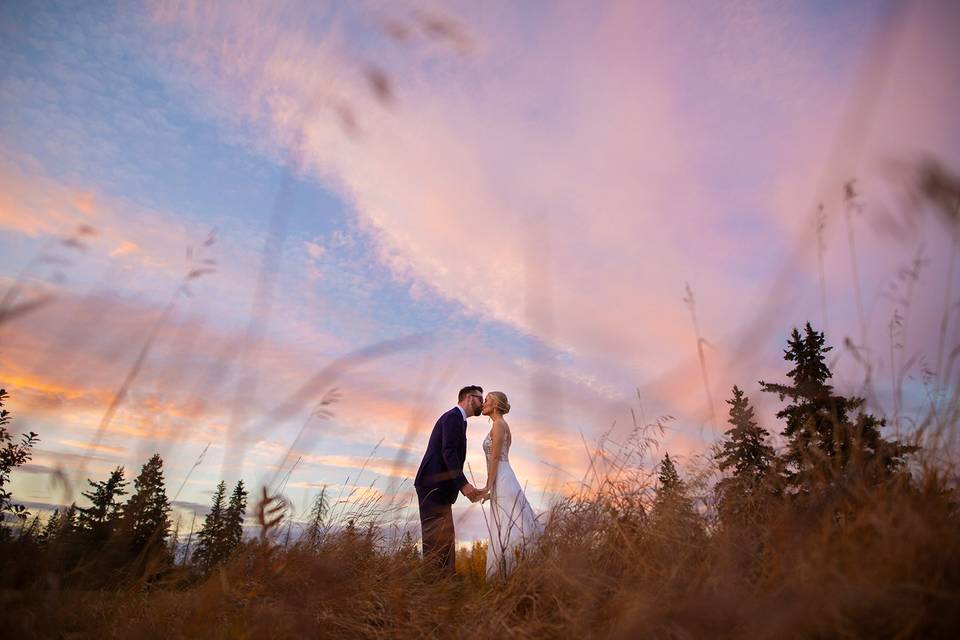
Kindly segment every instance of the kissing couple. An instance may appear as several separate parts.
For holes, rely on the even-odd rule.
[[[484,397],[482,387],[471,385],[459,390],[457,405],[439,417],[433,428],[414,483],[418,498],[424,560],[444,572],[455,573],[455,531],[451,507],[461,493],[472,502],[490,502],[489,515],[484,512],[489,535],[487,546],[486,576],[509,573],[526,546],[540,535],[542,528],[509,462],[509,450],[513,440],[510,428],[504,417],[510,410],[510,404],[504,392],[492,391]],[[468,482],[463,472],[467,449],[467,418],[482,415],[489,417],[491,427],[482,444],[487,466],[487,485],[479,489]]]

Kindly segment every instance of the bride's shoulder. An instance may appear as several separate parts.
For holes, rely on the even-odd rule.
[[[492,429],[493,431],[502,433],[508,429],[506,421],[503,417],[493,420]]]

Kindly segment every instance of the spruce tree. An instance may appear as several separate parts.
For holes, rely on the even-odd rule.
[[[715,488],[721,516],[729,525],[732,521],[742,522],[747,515],[756,514],[760,505],[757,500],[778,490],[777,484],[772,482],[771,472],[776,462],[776,454],[767,441],[769,432],[757,424],[752,406],[742,390],[734,385],[732,399],[726,401],[730,406],[728,423],[733,427],[726,431],[715,456],[721,472],[733,468],[732,476],[721,479]]]
[[[79,527],[78,518],[78,509],[75,503],[71,503],[70,507],[63,514],[60,521],[60,535],[65,536],[71,535],[77,531]]]
[[[408,559],[414,559],[418,558],[418,552],[415,539],[411,532],[407,530],[402,537],[399,544],[397,554],[402,557]]]
[[[21,530],[19,540],[24,543],[31,544],[39,544],[42,531],[42,526],[40,521],[39,514],[35,514],[33,518]]]
[[[123,466],[118,466],[111,473],[107,480],[95,482],[87,479],[92,489],[81,494],[92,502],[91,507],[81,507],[77,509],[78,515],[77,527],[83,539],[87,546],[97,548],[103,546],[115,531],[121,508],[119,498],[126,494],[125,488],[127,483],[124,479],[124,470]]]
[[[224,503],[226,490],[225,482],[221,481],[218,485],[212,499],[212,508],[205,518],[204,523],[198,535],[197,548],[193,555],[194,562],[204,573],[222,561],[222,551],[221,544],[226,516]]]
[[[243,525],[246,507],[247,492],[244,487],[243,481],[239,479],[231,496],[224,515],[223,542],[223,548],[224,558],[229,557],[242,541],[243,531]]]
[[[675,466],[667,452],[660,466],[660,470],[658,476],[659,485],[658,494],[658,498],[672,495],[683,490],[683,485]]]
[[[689,495],[686,485],[681,478],[668,452],[660,464],[655,501],[650,514],[653,524],[662,528],[662,533],[674,541],[693,542],[701,539],[704,531]]]
[[[43,544],[48,544],[54,542],[58,536],[61,525],[61,514],[59,508],[57,508],[50,515],[41,533],[39,541]]]
[[[143,466],[140,473],[134,481],[134,492],[123,508],[123,530],[131,553],[138,556],[142,554],[151,555],[165,550],[170,527],[169,513],[170,505],[165,490],[162,459],[159,454],[154,454]]]
[[[852,471],[865,473],[875,480],[891,474],[903,464],[905,456],[917,448],[881,438],[879,430],[886,422],[863,411],[864,398],[838,396],[828,382],[832,375],[825,362],[826,354],[833,348],[825,345],[824,333],[814,330],[808,321],[802,336],[797,329],[793,330],[784,353],[784,359],[795,364],[787,374],[792,383],[783,384],[760,382],[763,391],[777,394],[781,400],[789,399],[789,404],[776,415],[787,422],[783,434],[788,439],[785,457],[791,482],[803,490],[810,490],[816,476],[834,476]]]
[[[735,385],[733,389],[733,398],[727,401],[730,406],[728,423],[733,427],[726,431],[720,450],[715,454],[722,472],[732,467],[734,477],[755,485],[762,481],[772,466],[775,459],[775,453],[767,441],[770,435],[768,431],[757,424],[752,406],[742,390]]]
[[[84,550],[84,541],[80,534],[78,518],[79,510],[74,502],[60,513],[56,523],[49,523],[44,536],[48,550],[55,551],[55,555],[63,560],[79,560]]]

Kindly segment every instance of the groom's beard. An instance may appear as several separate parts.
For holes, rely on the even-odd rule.
[[[481,415],[482,411],[482,407],[475,409],[474,413],[474,417],[479,416]]]

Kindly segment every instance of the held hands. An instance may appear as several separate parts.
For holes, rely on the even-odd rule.
[[[486,488],[478,489],[469,483],[467,483],[460,489],[464,496],[474,503],[478,501],[487,499],[489,496],[489,492]]]

